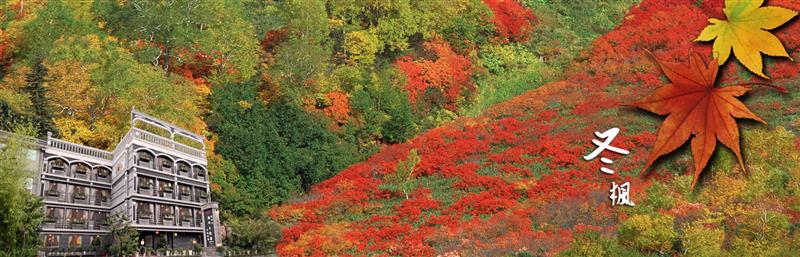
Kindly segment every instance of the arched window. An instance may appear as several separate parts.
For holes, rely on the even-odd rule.
[[[138,151],[136,161],[137,165],[144,167],[150,168],[154,168],[154,155],[146,151]]]
[[[202,179],[206,177],[206,173],[205,169],[201,166],[194,166],[194,169],[197,176]]]
[[[75,174],[78,175],[83,176],[87,176],[88,173],[91,168],[86,164],[84,163],[77,163],[72,165],[72,168]]]
[[[50,172],[53,173],[64,173],[66,170],[67,166],[67,162],[65,160],[58,158],[56,158],[49,161],[48,164],[50,168]]]
[[[172,172],[173,162],[171,159],[165,156],[160,156],[158,157],[159,165],[159,170],[168,172]]]
[[[107,168],[101,167],[96,169],[96,175],[98,178],[105,179],[109,178],[111,174],[111,170]]]
[[[178,162],[178,169],[179,175],[189,176],[190,174],[191,168],[188,163],[182,162]]]

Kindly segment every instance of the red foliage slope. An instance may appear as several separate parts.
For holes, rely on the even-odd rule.
[[[651,118],[633,108],[620,107],[620,103],[634,101],[663,84],[661,73],[644,51],[649,50],[661,58],[685,58],[690,49],[710,56],[710,45],[694,43],[692,31],[700,31],[719,11],[718,3],[695,5],[696,1],[662,0],[646,0],[631,10],[623,22],[615,30],[596,40],[582,62],[575,63],[566,80],[548,84],[496,106],[478,118],[464,118],[423,134],[407,143],[388,147],[365,162],[353,165],[335,177],[315,186],[307,200],[274,208],[268,213],[276,220],[288,224],[277,250],[282,256],[375,255],[429,256],[454,251],[469,256],[488,256],[508,254],[525,249],[532,251],[539,249],[547,254],[562,250],[570,243],[573,232],[587,229],[610,230],[626,216],[617,208],[610,208],[607,197],[611,182],[630,181],[633,187],[632,200],[642,199],[647,182],[635,176],[644,164],[660,120]],[[408,200],[396,194],[379,188],[383,175],[392,172],[399,159],[403,160],[411,149],[417,149],[422,159],[415,171],[421,184]],[[603,154],[616,162],[610,167],[618,172],[613,175],[604,175],[599,171],[600,163],[583,161],[581,157],[594,149],[591,140],[595,131],[603,131],[618,126],[622,131],[614,142],[615,146],[631,150],[631,155]],[[777,60],[767,66],[774,83],[799,91],[799,84],[781,85],[782,79],[795,78],[800,69],[795,62]],[[798,127],[800,123],[780,119],[781,114],[770,111],[771,104],[747,102],[753,111],[775,126]],[[793,22],[776,33],[788,50],[800,48],[800,24]],[[724,67],[720,80],[722,84],[730,84],[745,76],[735,75],[743,69],[736,63]],[[770,4],[800,9],[800,3],[776,0]],[[754,90],[753,95],[766,94],[764,90]],[[337,241],[336,248],[325,243]]]

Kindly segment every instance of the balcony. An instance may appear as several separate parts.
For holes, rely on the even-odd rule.
[[[156,219],[155,225],[172,226],[176,226],[175,214],[163,214],[161,216],[160,214],[157,220]]]
[[[107,169],[103,168],[99,168],[101,169],[97,169],[95,177],[96,180],[101,182],[110,183],[111,183],[111,171]]]
[[[84,192],[86,191],[75,191],[70,195],[71,197],[72,203],[79,204],[88,205],[90,202],[88,195]]]
[[[93,230],[110,230],[109,224],[103,220],[95,220],[56,218],[46,218],[42,223],[42,228],[61,229],[70,229]]]
[[[47,145],[54,148],[59,149],[66,151],[104,160],[113,160],[113,155],[109,152],[85,146],[61,140],[53,138],[48,135],[47,141]]]
[[[204,181],[208,181],[206,179],[206,171],[201,168],[198,168],[196,165],[195,170],[195,172],[196,174],[194,178],[197,179]]]
[[[155,169],[154,156],[144,151],[139,151],[137,154],[137,165],[148,168],[153,169]]]
[[[73,165],[73,177],[81,179],[85,179],[88,180],[89,178],[89,174],[90,168],[84,164],[80,164]]]
[[[190,177],[191,173],[191,169],[189,165],[181,162],[178,166],[178,175],[186,177]]]
[[[67,164],[64,160],[60,159],[54,159],[49,162],[49,172],[53,174],[62,175],[66,175],[67,171]]]
[[[178,199],[185,201],[196,201],[192,195],[191,189],[186,188],[182,188],[180,191],[180,193]]]
[[[133,139],[140,140],[147,142],[172,150],[176,150],[183,153],[203,160],[206,158],[206,154],[204,150],[184,145],[185,144],[178,143],[168,138],[163,137],[141,129],[137,128],[131,128],[129,133],[133,133]]]
[[[153,187],[153,181],[149,179],[140,179],[138,184],[137,191],[138,194],[146,195],[157,196],[157,194]]]
[[[167,158],[163,157],[159,157],[158,159],[160,164],[159,166],[159,170],[164,172],[173,173],[173,165],[174,165],[173,161]]]
[[[165,198],[174,199],[175,199],[174,187],[173,184],[169,183],[171,184],[163,184],[163,186],[160,186],[159,193],[158,191],[158,196]]]
[[[204,203],[207,203],[208,201],[208,196],[205,190],[197,190],[197,191],[194,202]]]
[[[152,213],[148,212],[138,212],[136,216],[136,222],[137,224],[148,225],[154,225],[156,222],[153,221],[153,217]]]
[[[46,190],[43,198],[47,201],[54,201],[58,202],[79,204],[101,206],[106,207],[110,206],[110,202],[107,196],[105,198],[101,195],[95,194],[93,198],[87,194],[80,196],[74,194],[66,194],[65,192],[56,190]]]

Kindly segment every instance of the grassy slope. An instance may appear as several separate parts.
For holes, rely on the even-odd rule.
[[[499,46],[489,45],[479,50],[483,67],[501,62],[504,66],[502,71],[494,71],[491,66],[485,76],[479,76],[476,80],[478,90],[475,102],[468,107],[466,113],[471,116],[476,116],[493,105],[504,101],[549,82],[564,79],[564,71],[576,56],[598,37],[606,33],[622,20],[626,11],[639,2],[639,0],[599,1],[563,1],[529,0],[520,2],[533,11],[537,19],[536,28],[526,42]]]
[[[688,190],[692,160],[685,146],[653,167],[654,179],[641,179],[636,175],[643,166],[662,118],[618,104],[641,98],[665,82],[644,50],[648,49],[661,58],[683,60],[690,48],[710,56],[710,45],[694,43],[692,39],[706,24],[707,17],[720,17],[721,2],[653,1],[632,8],[622,24],[593,43],[593,47],[568,69],[566,80],[550,83],[491,108],[478,117],[461,119],[423,134],[407,143],[389,147],[364,162],[352,166],[335,177],[316,186],[310,194],[294,203],[274,208],[269,213],[274,219],[288,226],[278,250],[283,255],[320,255],[375,254],[424,256],[445,253],[464,256],[498,256],[524,252],[548,254],[564,251],[580,254],[580,247],[568,248],[574,236],[593,230],[607,237],[615,237],[621,224],[636,231],[650,229],[654,226],[627,222],[629,217],[670,217],[674,224],[664,238],[642,236],[655,242],[615,240],[611,243],[602,240],[590,249],[637,255],[672,252],[674,240],[680,242],[682,252],[723,251],[727,254],[784,253],[794,251],[798,241],[790,228],[798,225],[800,181],[795,131],[800,127],[799,107],[800,83],[797,63],[770,57],[766,69],[773,78],[772,83],[789,89],[789,95],[757,87],[745,99],[745,103],[770,125],[742,122],[743,148],[750,176],[742,176],[729,152],[720,146],[697,191]],[[610,176],[599,173],[600,162],[585,162],[580,158],[591,150],[592,132],[619,126],[623,131],[614,144],[632,151],[628,156],[613,156],[616,175]],[[403,160],[410,149],[418,149],[422,160],[415,170],[420,184],[407,201],[401,194],[380,189],[384,174],[392,172],[398,160]],[[610,181],[632,183],[635,208],[609,208],[607,198]],[[775,32],[795,59],[800,42],[800,24],[795,22]],[[728,62],[720,76],[720,86],[751,78],[738,63]],[[800,9],[800,4],[774,0],[771,4]],[[714,241],[692,245],[694,236]],[[773,219],[756,219],[762,215]]]

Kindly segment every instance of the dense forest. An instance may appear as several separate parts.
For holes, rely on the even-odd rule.
[[[65,1],[11,0],[3,2],[0,30],[0,129],[10,131],[21,124],[31,124],[42,138],[49,132],[62,139],[99,148],[113,148],[129,125],[126,116],[133,107],[207,136],[214,195],[228,217],[260,217],[269,206],[281,203],[388,145],[404,142],[419,133],[459,117],[475,115],[492,105],[562,76],[561,72],[591,40],[612,28],[635,1],[608,3],[575,3],[556,1],[461,0],[454,2],[432,1],[296,1],[207,1],[185,0],[155,1]]]

